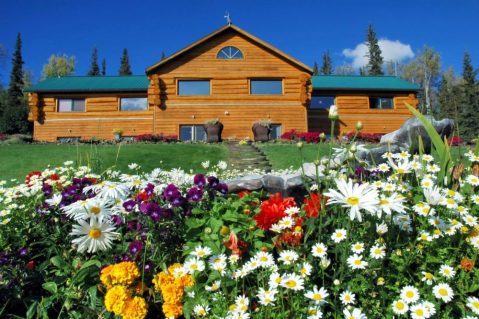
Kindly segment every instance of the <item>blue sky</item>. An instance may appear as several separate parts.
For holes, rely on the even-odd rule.
[[[128,47],[133,73],[144,74],[145,68],[159,60],[163,51],[169,55],[209,33],[225,25],[224,12],[230,11],[233,23],[312,67],[314,61],[320,62],[323,51],[330,50],[335,66],[350,63],[361,66],[363,54],[360,44],[364,41],[368,23],[372,23],[390,59],[406,61],[425,44],[441,53],[443,69],[452,66],[461,73],[464,49],[470,51],[474,67],[479,67],[479,44],[477,32],[479,28],[479,0],[319,0],[315,1],[205,0],[189,1],[139,0],[135,1],[109,0],[0,0],[0,41],[8,49],[8,58],[0,67],[1,81],[5,85],[8,81],[11,57],[17,32],[22,33],[25,68],[32,71],[36,81],[40,76],[42,67],[52,53],[73,55],[77,58],[76,75],[85,75],[89,67],[92,48],[97,46],[100,59],[107,58],[107,74],[116,76],[123,47]]]

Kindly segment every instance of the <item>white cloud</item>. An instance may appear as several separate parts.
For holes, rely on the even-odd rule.
[[[404,44],[397,40],[393,41],[386,39],[380,39],[378,42],[380,48],[382,52],[382,56],[384,61],[395,61],[400,62],[414,57],[414,54],[409,44]],[[352,64],[354,68],[358,68],[363,67],[368,64],[368,56],[367,58],[368,49],[366,43],[360,43],[353,49],[343,49],[342,54],[347,58],[352,59]]]

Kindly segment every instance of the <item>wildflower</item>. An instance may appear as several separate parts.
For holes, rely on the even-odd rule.
[[[416,319],[418,319],[429,318],[430,316],[429,310],[426,308],[424,304],[421,303],[411,306],[410,310],[411,314],[411,318]]]
[[[385,246],[382,246],[376,245],[372,247],[371,246],[370,253],[371,258],[378,259],[382,259],[384,258],[386,254],[385,250]]]
[[[446,278],[448,278],[449,279],[454,277],[456,273],[456,272],[453,268],[449,266],[444,264],[443,266],[442,264],[439,270],[440,274]]]
[[[89,223],[83,220],[79,220],[79,225],[73,225],[73,229],[70,235],[75,236],[82,236],[72,240],[73,244],[77,245],[77,248],[80,253],[87,251],[89,253],[94,253],[100,250],[106,250],[111,247],[111,241],[120,234],[114,232],[115,228],[108,222],[104,220],[98,221],[94,218],[91,218]]]
[[[297,253],[291,250],[285,250],[280,253],[280,257],[277,259],[281,261],[286,265],[289,265],[296,261],[299,257]]]
[[[347,234],[345,229],[336,229],[334,233],[332,234],[331,239],[336,243],[338,243],[346,239]]]
[[[201,258],[209,256],[212,252],[210,248],[206,246],[204,247],[200,245],[198,246],[196,246],[195,250],[192,252],[190,254],[199,258]]]
[[[409,308],[408,304],[402,300],[400,299],[393,302],[392,307],[394,314],[401,315],[405,314],[408,312]]]
[[[354,270],[359,269],[365,269],[367,266],[368,264],[369,263],[361,259],[364,258],[360,255],[355,254],[352,256],[348,257],[347,262],[350,268]]]
[[[351,246],[351,250],[356,254],[360,254],[364,251],[365,247],[364,243],[360,242],[357,242]]]
[[[208,169],[210,165],[210,161],[205,161],[201,163],[201,164],[204,169]]]
[[[296,206],[293,198],[291,197],[283,198],[278,192],[274,195],[270,195],[270,199],[263,202],[260,207],[261,209],[258,215],[254,216],[254,220],[255,220],[258,227],[264,230],[269,230],[273,224],[277,223],[281,219],[286,216],[285,210],[290,207]]]
[[[473,175],[470,175],[466,177],[466,182],[472,185],[473,186],[479,186],[479,178],[477,176]]]
[[[360,184],[353,184],[352,180],[345,181],[340,179],[335,179],[338,191],[330,189],[329,192],[324,194],[325,196],[329,197],[327,204],[328,205],[336,203],[342,204],[342,206],[350,209],[350,219],[352,220],[357,219],[362,222],[362,216],[359,210],[363,209],[371,213],[375,213],[377,209],[378,195],[377,191],[367,183],[359,185]]]
[[[451,301],[453,298],[454,294],[452,289],[448,284],[444,283],[440,283],[433,287],[433,292],[436,298],[440,299],[446,303]]]
[[[188,273],[192,274],[196,271],[202,272],[205,268],[205,265],[203,261],[197,258],[191,258],[187,260],[184,265],[185,268]]]
[[[386,223],[382,222],[381,224],[376,224],[376,230],[377,234],[381,236],[385,234],[386,232],[387,234],[388,228],[388,227]]]
[[[206,285],[205,288],[206,291],[213,292],[219,290],[221,286],[221,281],[217,280],[213,282],[211,286]]]
[[[322,258],[326,256],[327,252],[327,246],[326,246],[322,243],[317,243],[312,247],[311,252],[314,257],[317,257]]]
[[[467,298],[467,302],[466,306],[472,310],[475,314],[479,315],[479,299],[476,297],[471,296]]]
[[[304,205],[305,203],[304,209],[306,213],[306,217],[307,216],[311,218],[317,218],[319,214],[321,209],[321,201],[322,197],[315,192],[312,192],[310,198],[305,198],[304,201]]]
[[[362,313],[360,309],[356,308],[353,309],[352,312],[348,309],[346,307],[343,311],[343,312],[345,319],[367,319],[366,315]]]
[[[433,281],[437,280],[436,279],[433,274],[429,272],[424,272],[423,270],[422,275],[423,273],[423,278],[421,279],[424,283],[425,281],[427,285],[432,285]]]
[[[355,302],[355,294],[351,293],[352,292],[345,290],[347,291],[343,291],[340,295],[340,299],[343,305],[345,305],[345,306],[350,304],[354,304]]]
[[[283,280],[283,278],[277,272],[273,272],[269,277],[268,283],[271,288],[275,288],[282,284]]]
[[[255,259],[256,259],[260,267],[264,267],[266,268],[274,265],[274,260],[273,255],[267,252],[260,251],[255,255]]]
[[[400,295],[402,300],[408,304],[415,303],[419,300],[420,296],[419,292],[416,287],[410,286],[406,286],[402,288],[401,291]]]
[[[315,304],[320,305],[324,304],[327,301],[325,300],[329,295],[329,294],[323,286],[319,289],[315,286],[314,285],[313,290],[308,291],[303,295],[307,298],[311,299]]]
[[[224,161],[219,161],[217,165],[218,168],[222,170],[226,170],[227,167],[227,163]]]
[[[281,283],[282,286],[288,289],[295,290],[300,290],[304,289],[304,281],[302,278],[295,274],[289,274],[284,276],[284,278]]]
[[[270,305],[274,305],[275,297],[278,291],[275,289],[265,290],[264,288],[260,288],[258,293],[257,296],[259,300],[259,303],[264,306]]]
[[[432,303],[428,301],[423,301],[422,303],[427,310],[428,310],[430,317],[434,316],[434,315],[436,312],[435,305]]]
[[[199,317],[206,317],[210,309],[208,306],[198,305],[196,305],[193,309],[194,314]]]
[[[299,272],[303,278],[304,277],[310,276],[312,268],[311,264],[307,263],[308,262],[303,262],[300,267]]]
[[[336,121],[339,117],[338,110],[336,105],[331,105],[329,109],[328,116],[328,118],[332,121]]]
[[[460,268],[461,268],[465,271],[471,271],[473,269],[474,265],[474,261],[471,259],[467,258],[463,258],[460,263]]]

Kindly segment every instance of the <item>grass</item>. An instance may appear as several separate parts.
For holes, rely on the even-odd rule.
[[[319,146],[320,157],[324,156],[329,154],[329,144],[304,144],[301,153],[296,144],[260,144],[259,148],[264,152],[274,169],[285,169],[290,167],[297,168],[301,167],[301,156],[303,156],[305,162],[312,162],[317,159],[318,151]]]
[[[66,161],[72,160],[79,165],[89,165],[97,174],[111,167],[125,172],[129,163],[137,163],[146,171],[150,171],[155,168],[160,167],[164,169],[181,168],[189,170],[201,171],[201,162],[207,160],[214,164],[221,160],[228,160],[228,149],[223,145],[185,144],[144,144],[106,145],[44,144],[16,144],[14,145],[0,145],[0,180],[7,180],[14,179],[23,180],[28,173],[35,170],[42,170],[47,167],[61,166]]]

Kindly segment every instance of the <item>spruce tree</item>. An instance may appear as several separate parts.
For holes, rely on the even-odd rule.
[[[166,52],[162,51],[161,58],[161,60],[164,60],[166,57],[165,53]]]
[[[378,43],[378,38],[377,40],[376,34],[371,23],[368,27],[367,37],[367,41],[368,53],[367,55],[369,59],[368,65],[369,75],[384,75],[382,67],[383,63],[382,53]]]
[[[469,139],[477,138],[479,135],[479,121],[477,121],[479,108],[478,93],[476,78],[477,73],[472,66],[471,58],[468,52],[465,51],[463,63],[463,78],[461,99],[460,108],[459,128],[460,132],[464,138]]]
[[[18,33],[14,52],[12,60],[12,67],[9,86],[7,94],[6,104],[2,116],[3,121],[2,130],[7,133],[26,133],[29,131],[28,114],[28,107],[27,102],[23,94],[24,82],[23,60],[21,50],[22,46],[21,35]]]
[[[333,72],[332,60],[330,55],[329,51],[328,51],[323,54],[323,58],[322,65],[320,70],[320,74],[323,75],[331,75]]]
[[[458,96],[460,96],[459,87],[456,78],[454,74],[454,70],[451,68],[443,73],[440,81],[438,95],[438,100],[440,109],[438,113],[438,118],[449,118],[455,120],[457,120],[459,116],[458,109]]]
[[[104,58],[103,57],[101,71],[101,75],[104,76],[106,75],[106,59]]]
[[[313,71],[313,76],[315,76],[319,75],[319,68],[317,62],[314,62]]]
[[[128,52],[126,48],[125,49],[124,47],[119,71],[119,75],[122,76],[128,75],[132,75],[131,67],[130,66],[129,61]]]
[[[89,70],[87,75],[92,76],[99,76],[100,74],[100,69],[98,63],[98,53],[97,48],[93,48],[91,59],[91,61],[90,70]]]

